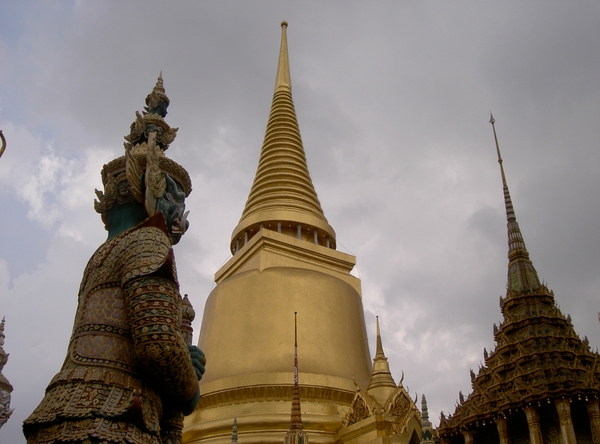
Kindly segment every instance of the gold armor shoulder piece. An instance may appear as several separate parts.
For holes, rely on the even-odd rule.
[[[142,227],[134,230],[124,236],[118,248],[122,251],[122,255],[123,273],[120,281],[124,284],[137,277],[148,275],[158,270],[164,263],[168,256],[171,246],[170,240],[165,232],[159,228],[150,226],[152,227]]]

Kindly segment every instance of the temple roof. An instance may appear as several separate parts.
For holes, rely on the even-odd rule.
[[[556,305],[553,292],[540,282],[529,256],[516,220],[507,185],[494,126],[494,133],[502,177],[508,223],[509,251],[509,266],[507,296],[500,298],[500,305],[504,320],[499,326],[494,325],[495,349],[489,353],[484,348],[484,363],[476,374],[471,370],[473,392],[466,398],[461,394],[454,414],[447,418],[442,414],[439,431],[441,437],[454,433],[461,429],[473,428],[531,404],[562,398],[598,398],[600,394],[600,354],[591,351],[587,338],[581,339],[575,332],[569,315],[565,317]],[[494,125],[494,117],[489,121]]]
[[[272,229],[278,222],[295,229],[299,223],[303,229],[316,229],[320,238],[328,238],[330,247],[335,249],[335,233],[325,217],[309,172],[291,93],[292,89],[291,84],[286,32],[287,23],[283,21],[280,53],[273,100],[257,170],[244,210],[239,223],[232,233],[231,250],[235,255],[235,245],[247,232],[251,238],[263,226],[271,224]]]

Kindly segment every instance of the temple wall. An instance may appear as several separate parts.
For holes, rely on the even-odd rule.
[[[593,444],[589,418],[585,401],[576,401],[571,403],[571,414],[577,440],[577,444]]]
[[[475,437],[475,443],[499,444],[499,435],[497,429],[496,423],[491,423],[491,424],[478,428]]]
[[[545,444],[562,444],[560,424],[558,414],[554,404],[542,404],[539,409],[540,415],[540,420],[543,438]]]
[[[529,430],[525,415],[523,411],[519,411],[507,417],[508,427],[508,431],[510,438],[510,442],[513,444],[530,444]]]

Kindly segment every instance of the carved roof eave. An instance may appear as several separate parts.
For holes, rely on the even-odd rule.
[[[371,396],[357,388],[354,398],[351,404],[351,409],[346,415],[343,421],[343,426],[348,427],[358,423],[374,415],[381,407]]]
[[[557,399],[567,398],[583,400],[600,399],[600,390],[596,388],[589,388],[588,390],[574,389],[541,392],[537,394],[510,401],[492,409],[483,409],[478,412],[470,414],[466,414],[468,410],[476,409],[476,406],[469,405],[469,400],[457,407],[455,414],[440,421],[440,425],[437,430],[441,436],[447,436],[457,433],[461,430],[467,430],[476,428],[487,423],[492,423],[499,418],[505,418],[509,415],[527,406],[534,405],[539,405],[552,402]]]
[[[600,355],[590,350],[587,340],[581,340],[574,331],[569,317],[565,317],[555,305],[551,295],[537,294],[521,295],[522,300],[534,298],[538,299],[550,296],[553,307],[546,307],[544,314],[536,313],[530,316],[506,319],[499,329],[495,329],[495,339],[498,345],[489,356],[485,355],[485,366],[480,367],[479,373],[476,377],[472,374],[473,391],[467,400],[457,406],[453,416],[441,420],[439,429],[441,434],[447,436],[460,430],[472,428],[506,415],[527,405],[551,402],[558,398],[585,399],[600,398]],[[560,326],[561,334],[552,333],[516,339],[510,331],[521,331],[529,325],[539,330],[539,325]],[[508,304],[519,304],[519,300],[502,300],[501,304],[504,312]],[[534,346],[542,341],[548,348],[540,349]],[[537,385],[530,382],[535,379],[541,381]]]
[[[390,419],[390,422],[398,423],[399,425],[406,424],[413,417],[420,422],[422,421],[421,413],[402,385],[399,385],[388,398],[384,406],[382,406],[370,395],[357,388],[354,398],[351,404],[351,409],[344,419],[344,426],[347,427],[366,419],[374,415],[382,415]]]

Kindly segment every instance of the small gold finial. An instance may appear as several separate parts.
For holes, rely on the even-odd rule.
[[[378,316],[376,316],[376,329],[377,333],[376,340],[376,358],[377,356],[381,357],[385,357],[384,351],[383,350],[382,341]]]
[[[281,23],[281,27],[287,27],[288,25],[287,21],[282,21]]]

